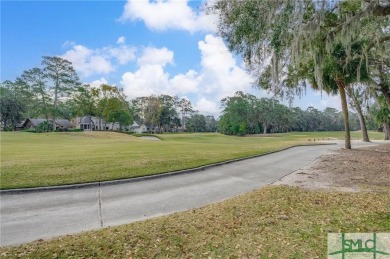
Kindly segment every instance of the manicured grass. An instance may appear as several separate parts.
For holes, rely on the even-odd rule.
[[[131,135],[108,132],[49,133],[38,134],[22,132],[1,132],[1,189],[44,186],[100,181],[136,177],[196,167],[208,164],[252,155],[261,154],[299,144],[313,144],[313,138],[325,139],[333,137],[342,138],[344,132],[299,133],[275,134],[265,136],[236,137],[217,134],[163,134],[158,136],[164,141],[153,141],[143,140]],[[382,133],[372,133],[372,137],[384,139]],[[359,138],[361,133],[353,133],[353,138]]]
[[[209,205],[205,207],[132,224],[95,231],[12,247],[0,248],[1,256],[13,258],[201,258],[327,258],[327,232],[388,232],[390,228],[390,193],[337,193],[309,191],[296,188],[280,186],[276,187],[269,186],[218,204]]]

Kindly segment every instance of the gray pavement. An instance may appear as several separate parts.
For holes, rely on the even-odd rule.
[[[296,147],[276,153],[214,167],[201,171],[185,174],[174,174],[169,176],[113,185],[96,185],[83,188],[56,190],[47,190],[39,192],[15,193],[1,193],[0,199],[1,219],[0,246],[20,244],[40,239],[46,239],[62,235],[144,220],[150,218],[199,207],[233,197],[253,190],[276,181],[286,175],[308,164],[320,156],[332,150],[342,147],[343,142],[335,141],[337,145],[308,146]],[[378,144],[382,142],[370,143],[359,142],[352,143],[354,147]]]

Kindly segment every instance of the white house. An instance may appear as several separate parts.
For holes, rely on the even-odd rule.
[[[119,130],[120,126],[118,122],[113,123],[109,122],[107,122],[103,119],[98,117],[90,116],[86,116],[82,117],[78,117],[72,120],[75,125],[76,125],[76,128],[86,130]]]
[[[85,116],[83,117],[79,117],[75,118],[72,120],[76,128],[86,130],[112,130],[117,131],[115,130],[120,130],[120,124],[117,122],[111,123],[113,122],[107,122],[102,118],[91,116]],[[145,132],[144,128],[134,121],[132,125],[122,126],[122,128],[126,131],[134,132],[139,133]]]
[[[148,132],[152,130],[152,128],[150,124],[147,124],[134,121],[133,125],[131,126],[129,131],[133,132],[138,133]]]

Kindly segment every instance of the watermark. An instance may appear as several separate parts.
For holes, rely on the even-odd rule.
[[[370,258],[377,259],[390,259],[390,233],[328,233],[328,259],[366,259]]]

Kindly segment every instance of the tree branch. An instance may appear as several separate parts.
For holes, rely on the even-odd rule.
[[[382,43],[386,41],[389,41],[390,39],[390,35],[386,35],[388,36],[385,36],[381,38],[377,41],[375,41],[371,43],[370,44],[369,46],[368,44],[367,51],[368,51],[375,46],[376,43]]]
[[[349,20],[339,25],[327,35],[330,37],[334,38],[334,35],[339,32],[344,28],[348,26],[351,26],[354,22],[358,22],[368,13],[372,12],[374,16],[385,16],[390,15],[390,1],[388,0],[387,0],[387,4],[382,5],[374,1],[368,0],[364,1],[369,3],[364,10],[361,11],[355,15]]]

